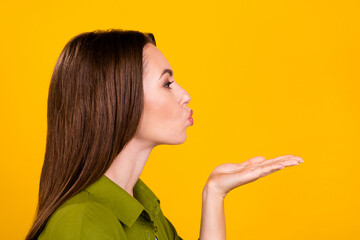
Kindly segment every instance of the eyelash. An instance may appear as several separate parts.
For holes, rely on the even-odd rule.
[[[165,88],[171,89],[173,88],[169,87],[174,81],[171,82],[167,82],[163,85],[165,86],[169,86],[167,87]]]

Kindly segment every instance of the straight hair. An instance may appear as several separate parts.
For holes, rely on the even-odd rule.
[[[143,69],[146,64],[143,55],[143,47],[148,43],[156,44],[153,34],[130,30],[110,29],[82,33],[72,38],[65,46],[56,62],[49,87],[47,111],[47,135],[45,156],[40,178],[38,203],[32,226],[26,236],[26,240],[37,239],[53,212],[66,201],[100,178],[110,166],[115,158],[135,134],[139,124],[143,109]]]

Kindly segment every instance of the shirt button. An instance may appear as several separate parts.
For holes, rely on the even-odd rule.
[[[154,226],[154,229],[156,233],[157,231],[157,226]]]

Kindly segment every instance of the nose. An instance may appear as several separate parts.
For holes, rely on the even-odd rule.
[[[174,85],[174,91],[178,100],[178,103],[182,106],[189,104],[189,103],[191,100],[191,98],[188,92],[178,84],[177,85],[176,80],[173,85]]]
[[[189,104],[189,103],[191,100],[191,98],[189,94],[186,90],[183,89],[182,95],[180,96],[182,96],[181,101],[181,105],[185,105]]]

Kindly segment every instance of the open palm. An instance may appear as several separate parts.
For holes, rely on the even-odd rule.
[[[217,166],[211,173],[209,177],[207,182],[207,186],[219,194],[220,196],[225,197],[228,192],[237,187],[254,181],[259,178],[284,168],[285,167],[298,165],[299,163],[304,161],[301,158],[293,155],[284,155],[273,159],[265,160],[265,157],[261,156],[258,156],[241,163],[228,163]]]

